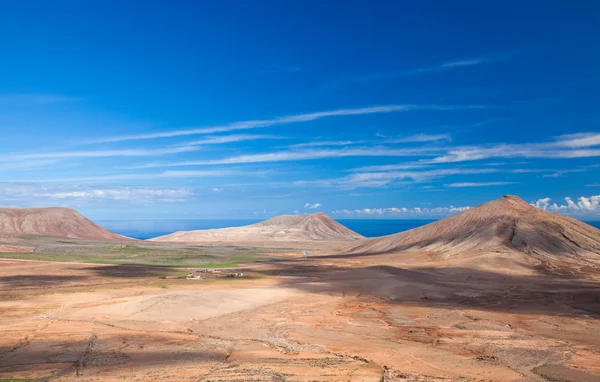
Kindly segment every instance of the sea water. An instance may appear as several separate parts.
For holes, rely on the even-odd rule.
[[[178,231],[202,230],[231,227],[237,227],[256,223],[261,220],[243,219],[217,219],[213,220],[118,220],[99,221],[98,223],[105,228],[113,232],[126,236],[142,240],[165,235]],[[375,237],[388,235],[416,228],[434,221],[435,220],[417,219],[338,219],[338,222],[357,232],[366,237]],[[592,221],[587,223],[600,229],[600,221]]]

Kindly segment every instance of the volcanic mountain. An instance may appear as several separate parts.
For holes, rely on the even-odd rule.
[[[364,238],[361,235],[349,229],[323,213],[303,215],[284,215],[275,217],[262,222],[246,226],[218,229],[187,231],[176,232],[172,234],[151,239],[152,241],[173,242],[225,242],[229,241],[252,242],[283,241],[350,241]]]
[[[600,273],[600,230],[573,218],[546,212],[532,206],[516,196],[508,195],[455,215],[421,227],[393,235],[363,240],[357,245],[347,249],[345,253],[359,255],[406,252],[408,258],[415,262],[430,261],[445,266],[454,266],[477,265],[491,270],[508,267],[514,269],[518,268],[564,274],[579,274],[583,272]],[[418,256],[410,255],[418,252]]]
[[[24,234],[72,238],[95,240],[116,240],[120,241],[132,239],[110,232],[89,220],[78,212],[72,209],[56,207],[49,208],[27,208],[23,209],[13,208],[0,208],[0,234],[5,235],[17,235]]]

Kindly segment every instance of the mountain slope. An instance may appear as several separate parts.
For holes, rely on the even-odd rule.
[[[9,235],[17,235],[24,234],[61,237],[95,240],[134,240],[129,238],[110,232],[89,220],[78,212],[72,209],[56,207],[49,208],[27,208],[23,209],[11,208],[0,208],[0,234]]]
[[[245,241],[349,241],[363,238],[362,236],[342,225],[323,213],[318,213],[307,215],[284,215],[275,217],[262,222],[246,226],[207,230],[183,231],[164,236],[151,239],[153,241],[176,242],[186,242]]]
[[[499,253],[506,260],[506,253],[519,253],[511,259],[525,267],[533,266],[559,272],[562,265],[570,269],[574,266],[580,269],[600,266],[600,230],[575,219],[539,210],[516,196],[508,195],[498,199],[455,215],[412,230],[388,236],[364,240],[344,252],[355,254],[375,254],[417,250],[421,253],[428,253],[430,259],[442,260],[447,264],[453,262],[466,262],[476,256],[492,253]]]

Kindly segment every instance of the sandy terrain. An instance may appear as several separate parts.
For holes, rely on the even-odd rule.
[[[600,282],[542,276],[510,275],[458,268],[439,270],[403,262],[396,254],[344,257],[333,255],[303,260],[251,265],[243,271],[246,278],[192,281],[160,279],[156,276],[169,270],[158,268],[51,263],[0,259],[0,378],[14,377],[65,380],[276,381],[594,381],[600,380]]]
[[[393,381],[600,381],[600,231],[575,220],[539,211],[516,197],[508,196],[454,216],[405,233],[374,239],[363,239],[348,247],[352,235],[326,216],[282,217],[244,228],[232,228],[238,238],[268,245],[291,243],[301,248],[317,243],[326,244],[305,259],[295,251],[264,249],[139,242],[116,246],[112,243],[49,239],[2,241],[4,247],[38,243],[34,254],[9,254],[30,260],[0,259],[0,378],[21,378],[61,381],[111,380],[152,381]],[[193,268],[169,268],[173,263],[199,267],[219,261],[242,267],[215,273]],[[162,266],[81,264],[78,259],[134,264],[149,263]],[[57,263],[38,261],[37,255],[70,262]],[[211,231],[204,231],[192,237],[208,240]],[[243,273],[243,277],[227,278],[232,272]],[[185,280],[187,273],[204,279]],[[340,235],[348,240],[329,241]],[[347,249],[335,250],[343,242]]]
[[[27,253],[35,251],[36,247],[32,246],[26,246],[12,245],[0,243],[0,253]]]

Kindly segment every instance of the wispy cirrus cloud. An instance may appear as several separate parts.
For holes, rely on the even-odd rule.
[[[596,157],[600,157],[600,149],[570,150],[553,150],[523,147],[519,145],[501,145],[494,147],[488,147],[474,148],[474,147],[450,150],[448,154],[429,160],[424,160],[424,163],[428,163],[432,164],[439,163],[451,163],[480,160],[492,158],[536,158],[559,159],[568,159],[579,158]]]
[[[432,142],[447,141],[451,141],[452,139],[450,134],[416,134],[410,136],[398,138],[390,139],[385,142],[388,143],[417,143]]]
[[[242,134],[238,134],[236,135],[210,136],[203,139],[186,142],[183,143],[182,146],[212,145],[232,143],[247,141],[261,140],[278,139],[282,139],[282,137],[274,135]]]
[[[115,187],[47,184],[34,182],[29,183],[1,182],[0,187],[0,202],[6,201],[17,202],[21,201],[25,202],[34,201],[39,204],[47,202],[54,203],[89,201],[123,201],[141,204],[152,203],[163,203],[184,202],[192,198],[194,194],[192,190],[188,188],[158,187]]]
[[[383,187],[400,184],[420,183],[450,176],[457,175],[490,174],[498,171],[494,169],[449,168],[444,169],[433,169],[421,171],[396,171],[374,172],[365,172],[353,174],[339,178],[311,181],[297,181],[293,184],[305,186],[314,186],[331,187],[349,190],[359,188]]]
[[[416,183],[420,183],[449,176],[458,175],[467,175],[495,173],[496,169],[448,168],[443,169],[434,169],[419,171],[396,171],[374,172],[366,172],[354,174],[338,180],[339,185],[344,188],[353,188],[369,186],[375,186],[379,187],[388,185],[398,181],[408,181]]]
[[[134,168],[180,167],[185,166],[214,165],[244,164],[249,163],[283,162],[290,161],[298,161],[328,158],[357,157],[368,157],[372,156],[379,157],[385,157],[425,155],[430,156],[441,150],[438,148],[395,148],[374,147],[370,148],[353,148],[314,150],[304,150],[300,151],[294,150],[257,154],[242,155],[220,159],[210,160],[188,161],[165,163],[155,163],[139,166]]]
[[[269,119],[241,121],[224,125],[159,132],[111,137],[104,138],[88,142],[86,143],[104,143],[165,138],[193,135],[209,134],[282,125],[313,121],[324,118],[331,117],[362,115],[401,112],[415,110],[434,110],[441,111],[467,109],[481,109],[487,107],[483,105],[428,105],[406,104],[390,104],[392,105],[371,106],[358,108],[338,109],[319,112],[308,113],[304,113]]]
[[[445,187],[454,188],[475,187],[479,187],[500,186],[506,185],[519,184],[516,182],[509,182],[497,181],[495,182],[463,182],[447,184],[446,183]]]
[[[576,169],[572,169],[562,170],[552,171],[549,173],[542,175],[542,177],[547,178],[558,178],[563,177],[566,175],[564,174],[574,173],[585,172],[589,169],[585,168],[580,168]]]
[[[481,146],[469,146],[450,148],[447,153],[431,160],[425,160],[422,162],[431,164],[440,163],[450,163],[480,160],[494,158],[535,158],[564,159],[594,157],[600,156],[600,149],[594,147],[600,145],[600,133],[579,133],[555,137],[552,141],[539,143],[507,144],[501,144]]]
[[[187,152],[198,151],[198,147],[186,146],[174,147],[151,149],[130,149],[108,150],[88,150],[68,151],[58,152],[36,153],[9,153],[0,157],[0,163],[5,162],[11,162],[27,160],[41,160],[64,159],[87,158],[125,157],[147,157],[160,156]]]
[[[431,168],[431,165],[428,165],[416,162],[408,162],[406,163],[396,164],[382,165],[366,166],[355,168],[347,170],[350,172],[381,172],[403,170],[408,170],[426,168]]]
[[[7,163],[2,163],[0,157],[0,170],[5,171],[26,171],[37,170],[43,168],[49,167],[61,161],[59,159],[50,159],[36,160],[38,159],[30,160],[18,160],[13,162]]]
[[[289,193],[285,194],[281,194],[261,195],[256,195],[244,197],[247,199],[271,199],[278,198],[276,199],[286,198],[294,195],[296,195],[292,193]]]
[[[364,143],[368,141],[360,140],[356,141],[346,140],[341,141],[315,141],[296,144],[290,145],[286,147],[291,148],[300,148],[313,147],[336,146],[345,146]]]
[[[56,152],[16,153],[8,153],[0,157],[0,169],[8,171],[34,169],[45,167],[56,164],[61,160],[70,159],[100,158],[123,157],[156,157],[198,151],[200,146],[207,145],[213,145],[265,139],[279,139],[282,137],[271,135],[242,135],[210,136],[205,139],[187,142],[180,145],[160,148],[137,149],[95,150],[77,150]]]
[[[428,142],[451,141],[451,134],[416,134],[410,136],[394,138],[381,137],[386,139],[364,140],[347,140],[335,141],[331,140],[325,141],[314,141],[286,146],[290,148],[323,147],[324,146],[345,146],[370,143],[371,144],[383,144],[406,143],[423,143]]]
[[[479,66],[483,64],[487,64],[509,59],[513,54],[510,52],[503,52],[492,54],[469,58],[460,59],[417,68],[386,72],[375,72],[358,75],[349,76],[331,81],[325,85],[325,88],[332,88],[359,83],[365,83],[388,80],[419,75],[429,73],[443,72],[456,69]]]
[[[30,93],[26,94],[20,94],[0,95],[0,104],[7,103],[16,103],[39,104],[48,104],[65,103],[76,102],[80,100],[79,98],[75,97],[61,95],[51,94],[41,94]]]
[[[35,193],[30,196],[37,198],[44,198],[66,200],[66,199],[77,200],[92,200],[96,199],[111,200],[120,200],[140,203],[147,202],[182,202],[187,201],[192,194],[190,190],[183,188],[174,189],[172,188],[162,188],[156,189],[142,188],[122,187],[120,188],[92,188],[54,192],[45,192]]]
[[[561,147],[577,148],[584,147],[591,147],[600,145],[600,133],[577,133],[573,134],[563,135],[556,137],[556,141],[555,145]]]
[[[455,69],[475,66],[506,60],[511,57],[511,53],[503,52],[504,53],[499,53],[451,61],[445,62],[431,66],[427,66],[410,70],[404,72],[405,75],[412,75],[431,72],[440,72]]]
[[[157,173],[133,173],[106,175],[78,176],[68,177],[56,177],[49,179],[40,179],[36,181],[49,183],[66,182],[77,182],[81,183],[98,182],[114,182],[129,181],[146,180],[169,179],[177,179],[175,178],[189,179],[211,177],[222,177],[248,175],[256,176],[268,174],[268,171],[247,171],[229,169],[225,170],[192,170],[170,171],[165,171]]]

